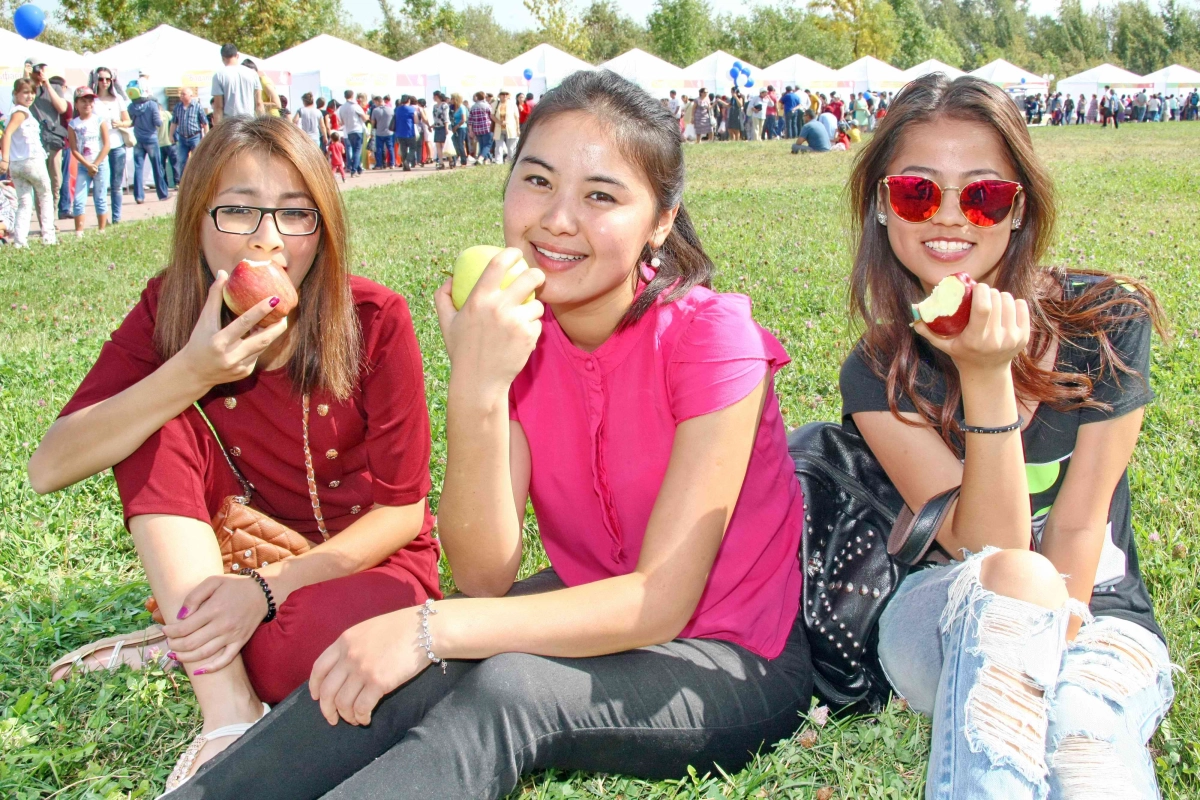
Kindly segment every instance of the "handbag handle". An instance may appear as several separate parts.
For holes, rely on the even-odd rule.
[[[944,522],[954,501],[958,498],[961,486],[956,486],[935,496],[925,503],[915,514],[905,505],[899,513],[888,538],[888,553],[896,560],[909,566],[914,566],[923,559],[935,541],[936,536]]]
[[[244,477],[230,457],[221,439],[214,426],[197,401],[193,405],[207,425],[214,437],[227,463],[242,487],[243,495],[237,498],[238,502],[244,505],[249,505],[253,491],[253,487]]]

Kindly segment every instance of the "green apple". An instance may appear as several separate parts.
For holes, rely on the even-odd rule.
[[[452,301],[456,310],[461,309],[485,268],[495,256],[501,252],[502,248],[485,245],[477,245],[465,249],[457,258],[454,264],[452,276]],[[523,272],[529,268],[523,257],[511,267],[501,281],[500,288],[506,288]],[[532,292],[525,302],[535,299]]]

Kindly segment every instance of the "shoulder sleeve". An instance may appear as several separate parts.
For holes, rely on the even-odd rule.
[[[1080,424],[1116,418],[1148,404],[1155,398],[1149,382],[1152,326],[1148,314],[1138,313],[1130,318],[1111,324],[1106,331],[1113,353],[1134,374],[1115,368],[1100,370],[1098,353],[1093,353],[1089,370],[1094,380],[1092,398],[1107,405],[1110,409],[1085,408],[1080,411]],[[1115,312],[1122,315],[1129,313],[1132,304],[1116,307]]]
[[[160,279],[154,277],[143,291],[140,299],[119,327],[102,347],[98,359],[58,416],[65,416],[114,396],[154,372],[163,363],[153,344],[156,311]]]
[[[790,361],[786,351],[774,336],[753,321],[749,297],[719,293],[704,301],[689,321],[670,357],[667,373],[671,410],[677,423],[726,408],[747,397],[768,373],[772,375]]]
[[[369,324],[364,326],[364,348],[367,366],[362,381],[363,402],[367,417],[366,439],[368,466],[373,479],[375,502],[382,505],[400,506],[416,503],[428,495],[431,487],[429,468],[430,448],[430,426],[425,398],[422,361],[409,310],[403,297],[393,293],[379,305]]]
[[[215,97],[215,96],[224,96],[224,87],[223,76],[221,72],[218,72],[213,75],[210,94]]]
[[[864,358],[861,341],[845,360],[840,370],[839,385],[842,401],[842,420],[857,412],[890,411],[887,394],[886,381],[875,374]],[[907,397],[902,395],[899,400],[898,409],[904,412],[915,412],[915,408]]]

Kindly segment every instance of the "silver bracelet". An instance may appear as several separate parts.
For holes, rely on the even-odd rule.
[[[429,627],[429,616],[438,613],[431,599],[427,599],[420,608],[422,629],[418,636],[418,645],[424,649],[429,660],[433,663],[441,665],[442,673],[446,675],[447,665],[446,660],[438,657],[433,650],[433,642]]]

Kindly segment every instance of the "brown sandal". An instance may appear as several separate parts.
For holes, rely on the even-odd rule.
[[[151,663],[155,663],[165,670],[176,668],[179,664],[168,655],[167,637],[159,625],[152,625],[140,631],[103,638],[70,652],[53,663],[49,668],[51,682],[66,679],[76,672],[86,672],[102,669],[112,670],[124,663],[135,669],[140,669]],[[106,661],[97,654],[106,649],[112,649]]]

